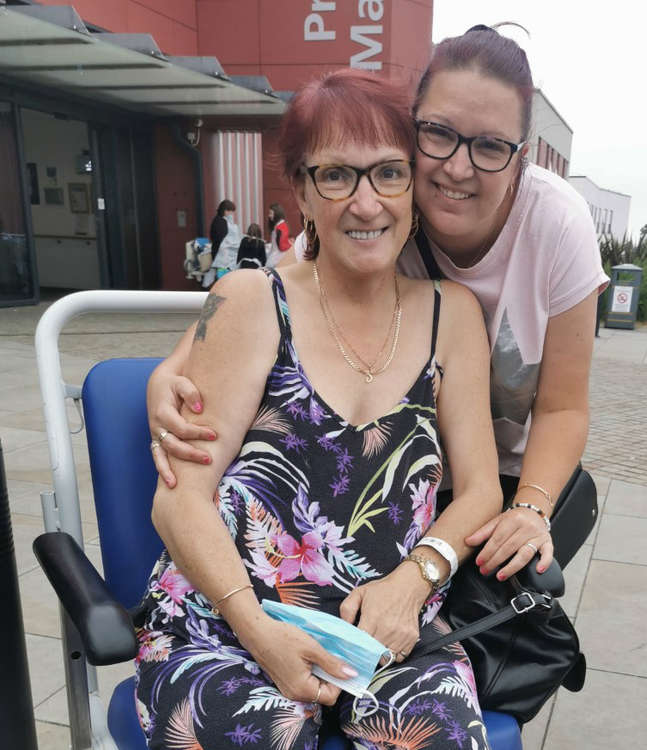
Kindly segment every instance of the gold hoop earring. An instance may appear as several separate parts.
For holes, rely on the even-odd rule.
[[[420,224],[419,219],[419,215],[418,210],[414,209],[412,217],[412,222],[410,232],[408,238],[409,239],[415,238],[419,230]]]

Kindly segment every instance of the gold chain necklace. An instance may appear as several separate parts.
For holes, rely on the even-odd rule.
[[[327,325],[328,329],[344,359],[351,368],[365,376],[366,383],[371,383],[375,376],[385,371],[392,361],[397,348],[401,323],[401,304],[398,280],[394,273],[394,283],[396,298],[392,320],[384,343],[373,363],[369,365],[357,353],[344,337],[332,314],[325,289],[320,280],[316,260],[313,264],[313,274],[319,293],[320,303]],[[377,369],[373,369],[386,347],[392,334],[392,344],[388,357],[382,366]],[[344,342],[353,355],[360,364],[351,359],[344,346]]]

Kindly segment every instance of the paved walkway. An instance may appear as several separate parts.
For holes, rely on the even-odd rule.
[[[602,750],[644,747],[647,728],[647,480],[647,328],[634,331],[604,330],[596,341],[591,381],[591,428],[584,461],[596,478],[601,514],[597,528],[566,570],[567,592],[562,604],[574,620],[590,667],[584,691],[574,695],[562,690],[524,730],[524,750]],[[47,303],[35,308],[0,309],[0,436],[4,450],[31,674],[40,750],[63,750],[70,746],[57,603],[31,552],[31,541],[42,529],[39,492],[50,488],[50,474],[33,347],[33,330]],[[188,323],[187,316],[91,315],[73,321],[61,337],[63,373],[68,382],[80,383],[90,366],[99,359],[117,354],[143,356],[166,355]],[[74,437],[75,452],[80,461],[79,482],[87,553],[99,567],[100,558],[83,435]],[[109,695],[110,687],[132,671],[130,664],[99,669],[101,691]]]

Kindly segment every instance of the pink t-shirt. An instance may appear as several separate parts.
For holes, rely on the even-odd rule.
[[[548,319],[573,307],[595,290],[603,291],[609,280],[603,270],[594,225],[586,202],[564,179],[533,164],[528,164],[523,174],[517,195],[506,224],[492,247],[481,261],[469,268],[458,268],[433,242],[429,242],[435,260],[443,276],[467,286],[477,297],[483,310],[491,349],[491,407],[498,452],[500,473],[518,476],[530,426],[532,406],[536,392]],[[398,269],[410,278],[428,278],[428,273],[414,240],[409,240],[398,261]],[[303,232],[294,243],[298,260],[303,258],[305,243]]]
[[[562,178],[533,164],[527,164],[510,216],[495,243],[483,259],[470,268],[459,268],[430,240],[432,253],[443,275],[468,287],[480,301],[484,314],[491,350],[491,404],[501,474],[519,475],[531,420],[531,408],[535,397],[548,319],[573,307],[596,289],[601,293],[609,281],[603,270],[594,226],[586,201]],[[399,269],[409,277],[426,278],[428,274],[414,241],[409,241],[399,259]]]

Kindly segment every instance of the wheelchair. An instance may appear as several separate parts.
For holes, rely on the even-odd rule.
[[[159,358],[110,359],[93,366],[81,387],[63,383],[57,339],[63,327],[72,317],[90,312],[143,313],[195,312],[196,318],[207,293],[98,290],[74,293],[57,301],[43,315],[36,330],[36,351],[53,477],[53,491],[42,493],[45,532],[34,541],[34,551],[61,603],[62,633],[72,745],[72,750],[145,750],[146,744],[135,710],[134,676],[120,683],[111,696],[107,713],[98,694],[96,667],[132,660],[138,651],[132,622],[152,568],[164,545],[151,524],[150,513],[157,477],[150,451],[145,394],[147,381]],[[66,409],[66,398],[82,402],[104,573],[102,579],[84,554],[76,472]],[[512,715],[483,711],[491,750],[522,750],[519,725]],[[350,746],[333,722],[323,722],[320,750],[348,750]]]

